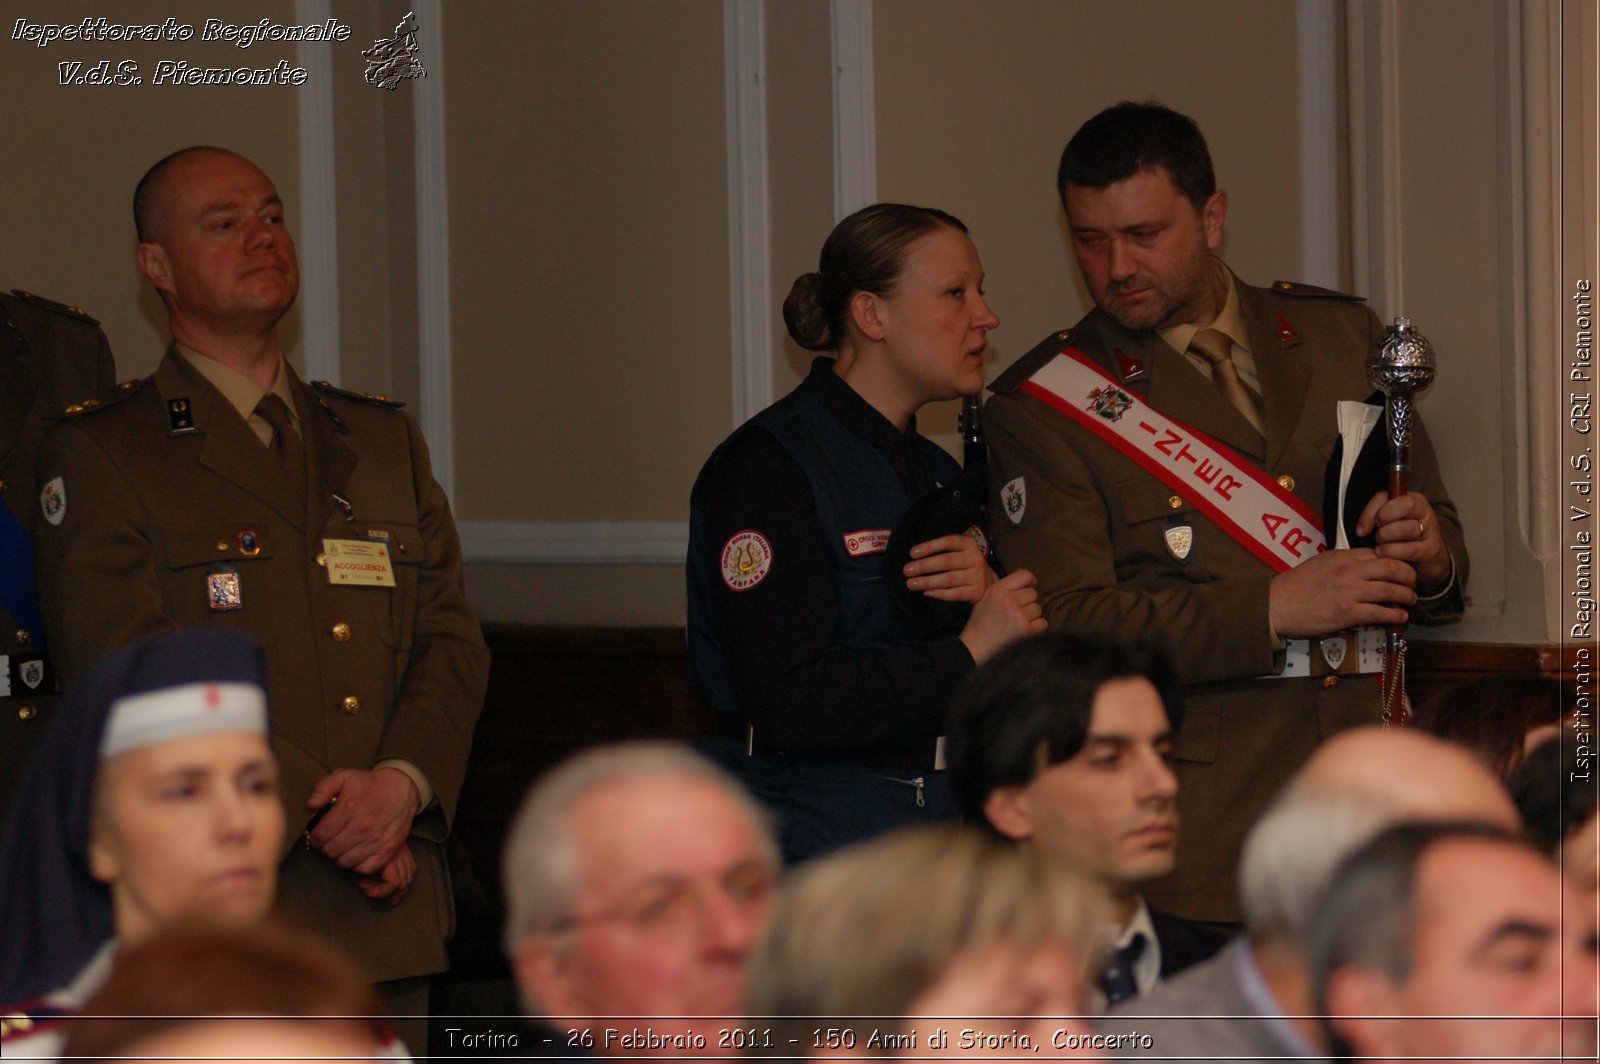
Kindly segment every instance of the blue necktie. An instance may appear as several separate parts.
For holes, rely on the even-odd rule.
[[[1135,965],[1143,953],[1146,943],[1146,936],[1142,933],[1135,933],[1126,945],[1112,950],[1101,978],[1101,987],[1105,995],[1108,1008],[1139,994],[1134,972]]]

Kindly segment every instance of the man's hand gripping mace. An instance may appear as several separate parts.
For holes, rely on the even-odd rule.
[[[1390,500],[1407,495],[1414,398],[1434,381],[1436,359],[1430,342],[1413,327],[1409,319],[1399,316],[1370,349],[1366,367],[1371,384],[1384,394],[1390,457],[1388,486]],[[1405,691],[1405,663],[1407,647],[1404,624],[1388,625],[1382,689],[1383,724],[1410,722],[1411,710]]]

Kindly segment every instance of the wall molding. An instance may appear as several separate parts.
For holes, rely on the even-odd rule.
[[[872,0],[830,0],[831,51],[833,64],[834,204],[836,220],[877,201],[877,178],[873,16]]]
[[[732,420],[735,427],[771,403],[773,386],[772,295],[766,85],[765,0],[723,0],[729,234],[732,385]]]
[[[297,92],[300,202],[297,211],[300,220],[297,250],[302,282],[299,301],[304,373],[308,380],[341,381],[339,276],[335,129],[332,57],[335,51],[324,42],[301,42],[296,44],[296,63],[309,73]],[[294,0],[294,20],[301,25],[320,23],[331,17],[331,0]]]
[[[1352,277],[1356,291],[1364,293],[1383,321],[1404,313],[1404,275],[1400,172],[1401,168],[1398,4],[1393,0],[1354,0],[1347,9],[1349,110]]]
[[[405,83],[413,89],[414,163],[416,182],[419,385],[419,420],[431,453],[434,475],[452,501],[454,480],[448,200],[447,196],[442,11],[441,0],[415,0],[414,12],[418,25],[419,58],[427,75]]]
[[[1340,198],[1338,34],[1338,0],[1297,0],[1299,94],[1301,221],[1301,254],[1300,277],[1306,282],[1340,290],[1346,283],[1340,268],[1340,224],[1345,212]]]
[[[528,564],[683,564],[687,553],[688,525],[684,522],[541,522],[461,521],[457,525],[466,562]]]
[[[740,424],[772,402],[772,321],[765,0],[723,0],[730,279],[732,407],[733,425]],[[547,565],[646,564],[682,565],[687,554],[688,524],[683,522],[613,521],[585,522],[464,521],[457,521],[465,561],[476,563]],[[448,440],[449,418],[448,270],[440,269],[430,278],[419,277],[419,291],[436,293],[443,309],[432,320],[441,337],[428,328],[427,299],[423,298],[423,427],[433,451],[436,471],[443,465],[440,442]],[[417,151],[420,272],[429,266],[430,245],[423,234],[433,232],[433,246],[444,248],[448,222],[444,204],[442,85],[435,86],[439,116],[425,118],[422,97],[417,103]],[[427,25],[438,26],[437,14],[425,14],[424,6],[438,7],[438,0],[419,0],[418,20],[424,20],[423,59],[432,81],[440,45],[428,39]],[[437,176],[425,173],[429,155],[437,162]]]

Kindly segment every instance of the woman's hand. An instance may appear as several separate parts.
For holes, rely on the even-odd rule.
[[[964,533],[958,533],[923,542],[912,547],[909,553],[912,560],[903,567],[908,588],[942,601],[976,603],[998,578],[988,565],[983,551],[975,538]]]
[[[1035,576],[1029,570],[1019,569],[993,584],[974,607],[970,617],[959,636],[976,663],[981,665],[1012,640],[1045,632],[1047,625],[1038,602]]]

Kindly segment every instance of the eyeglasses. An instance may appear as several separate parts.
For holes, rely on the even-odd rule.
[[[563,933],[597,924],[621,923],[642,934],[662,937],[685,935],[703,926],[717,902],[717,893],[740,909],[748,909],[764,902],[772,896],[776,883],[775,871],[764,862],[752,859],[737,865],[719,877],[694,879],[678,877],[657,877],[633,889],[619,902],[607,908],[587,913],[576,913],[551,923],[550,932]]]

